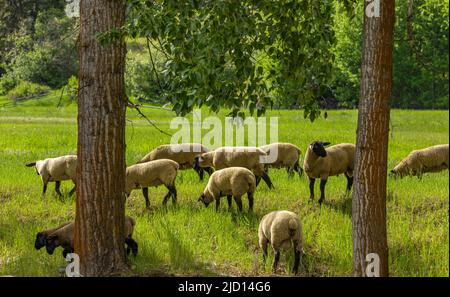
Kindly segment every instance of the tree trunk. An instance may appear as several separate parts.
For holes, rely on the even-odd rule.
[[[125,19],[125,6],[123,0],[81,0],[80,7],[79,65],[78,119],[78,147],[76,211],[74,245],[75,251],[80,257],[80,271],[83,276],[101,276],[115,274],[127,268],[124,247],[125,185],[125,119],[126,99],[124,87],[124,69],[126,49],[123,40],[116,40],[106,45],[100,45],[96,36],[99,33],[122,27]]]
[[[354,177],[355,181],[352,210],[354,276],[366,276],[366,266],[371,263],[366,261],[367,254],[376,253],[379,257],[379,276],[388,276],[388,254],[386,220],[386,186],[390,101],[392,85],[393,31],[395,19],[395,0],[384,0],[380,2],[379,16],[369,16],[365,12],[364,21],[363,52],[362,73],[358,120],[356,156]],[[374,2],[365,2],[366,7]]]

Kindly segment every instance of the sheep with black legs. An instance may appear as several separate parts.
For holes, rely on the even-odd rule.
[[[311,202],[314,198],[314,185],[316,177],[321,179],[320,185],[321,195],[319,202],[321,205],[325,199],[325,186],[329,176],[335,176],[343,173],[347,179],[347,192],[350,192],[353,182],[353,174],[355,154],[355,144],[346,143],[338,144],[325,149],[325,146],[329,145],[329,142],[315,141],[309,145],[304,158],[304,170],[309,178],[310,198]]]
[[[281,250],[293,247],[294,251],[294,263],[292,271],[296,274],[298,273],[298,269],[301,261],[303,237],[302,230],[302,226],[298,217],[295,213],[288,211],[283,210],[279,211],[274,211],[267,214],[263,217],[259,225],[258,233],[259,239],[259,245],[263,252],[264,262],[267,256],[267,248],[269,243],[271,244],[274,254],[273,272],[276,272],[278,266]]]
[[[397,165],[391,171],[391,175],[395,177],[399,176],[401,178],[408,175],[420,177],[425,173],[432,172],[438,172],[449,168],[449,144],[441,144],[418,150],[414,150]]]
[[[202,168],[200,167],[194,167],[194,158],[198,155],[210,151],[204,145],[196,143],[184,143],[182,144],[169,144],[161,145],[154,149],[149,153],[142,158],[137,164],[161,159],[168,159],[172,160],[176,162],[180,165],[180,170],[190,169],[192,168],[196,171],[199,176],[200,180],[203,180],[205,170],[210,176],[214,170],[209,167]]]
[[[259,148],[253,147],[221,147],[212,151],[195,156],[194,166],[197,168],[202,167],[212,167],[216,170],[218,170],[230,167],[243,167],[252,171],[256,177],[256,187],[262,178],[269,188],[273,188],[272,182],[265,169],[265,164],[263,163],[267,156],[265,152]]]
[[[298,173],[301,178],[303,170],[299,163],[301,156],[301,151],[296,145],[289,143],[282,143],[278,142],[258,147],[262,150],[269,156],[269,160],[271,154],[276,154],[276,158],[272,161],[274,162],[267,163],[267,167],[272,168],[285,168],[288,173],[289,177],[291,177],[294,175],[294,171]]]
[[[63,247],[63,254],[64,259],[68,253],[74,253],[73,233],[74,235],[74,222],[72,221],[64,224],[56,228],[49,229],[41,232],[37,233],[35,243],[35,247],[38,251],[41,247],[45,246],[48,254],[52,255],[57,247]],[[135,224],[135,220],[127,215],[125,218],[125,238],[124,242],[127,246],[126,251],[128,255],[131,251],[135,257],[138,251],[138,246],[136,242],[132,237],[134,230]]]
[[[156,187],[163,184],[169,191],[164,198],[163,203],[165,205],[171,196],[174,204],[176,203],[177,193],[175,185],[175,181],[179,167],[177,162],[167,159],[161,159],[159,160],[151,161],[143,163],[132,165],[126,168],[126,187],[125,187],[127,198],[133,189],[142,188],[143,195],[145,199],[146,207],[150,209],[150,203],[148,195],[148,187]]]
[[[55,182],[55,190],[58,195],[62,196],[62,193],[60,191],[60,187],[61,181],[68,180],[72,180],[74,184],[76,184],[76,173],[77,155],[66,155],[59,157],[53,158],[49,158],[42,160],[40,160],[26,164],[27,167],[35,167],[36,173],[41,176],[41,178],[43,185],[43,194],[46,194],[47,186],[48,182]],[[75,191],[76,187],[75,185],[69,194],[71,196]]]
[[[203,202],[207,207],[214,199],[216,203],[216,211],[219,211],[220,201],[221,197],[226,196],[227,198],[229,211],[231,210],[232,198],[233,197],[237,205],[240,212],[243,210],[241,197],[245,194],[247,194],[249,205],[249,210],[253,211],[253,196],[256,186],[256,182],[255,175],[248,169],[241,167],[228,167],[230,168],[221,169],[214,172],[210,177],[207,185],[200,197],[198,201]]]

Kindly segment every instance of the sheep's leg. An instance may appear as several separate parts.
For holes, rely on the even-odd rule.
[[[232,209],[232,195],[227,195],[228,208],[230,212]]]
[[[262,178],[269,188],[269,189],[273,189],[274,187],[269,176],[264,172],[263,173],[261,177],[262,177]]]
[[[256,188],[259,184],[261,179],[261,176],[256,176],[256,186],[255,184]]]
[[[288,174],[288,178],[292,178],[294,175],[294,169],[291,167],[286,167],[286,170]]]
[[[200,167],[195,167],[194,165],[194,169],[197,173],[199,177],[199,180],[202,181],[203,181],[204,177],[204,170]]]
[[[301,167],[300,166],[298,162],[298,160],[294,165],[293,169],[299,174],[299,177],[302,177],[303,173],[303,168]]]
[[[169,199],[172,195],[172,193],[169,189],[169,192],[164,196],[163,201],[163,205],[166,205]]]
[[[319,202],[320,206],[324,201],[325,199],[325,187],[327,180],[328,179],[321,179],[320,186],[321,196],[318,202]]]
[[[43,190],[42,194],[45,194],[47,189],[47,182],[44,182],[43,185]]]
[[[310,202],[314,200],[314,190],[315,178],[309,178],[309,184],[310,194],[310,198],[309,200]]]
[[[350,192],[353,184],[353,176],[349,176],[346,172],[345,175],[347,179],[347,183],[346,192]]]
[[[129,255],[130,251],[131,251],[134,257],[137,255],[138,251],[138,247],[137,242],[133,239],[129,237],[125,239],[125,242],[127,246],[127,255]]]
[[[276,273],[280,257],[280,252],[277,248],[277,250],[274,249],[274,255],[275,253],[273,267],[273,272]]]
[[[70,196],[71,196],[75,193],[76,189],[76,183],[73,188],[70,190],[69,195]]]
[[[215,207],[217,213],[219,211],[220,203],[220,197],[219,197],[215,199]]]
[[[267,238],[263,237],[261,239],[260,237],[259,243],[261,250],[262,248],[263,256],[263,260],[265,263],[267,256],[268,241]]]
[[[235,195],[234,199],[238,207],[239,212],[242,212],[243,208],[241,197],[236,197]]]
[[[177,191],[175,185],[171,185],[173,186],[170,186],[170,190],[172,194],[172,203],[175,205],[177,201]]]
[[[59,181],[55,181],[55,189],[56,193],[60,196],[62,196],[62,194],[60,190],[60,188],[61,182]]]
[[[292,272],[295,274],[299,273],[298,272],[299,265],[301,262],[301,251],[299,247],[297,239],[293,241],[294,249],[294,264]]]
[[[150,207],[150,203],[148,193],[148,189],[149,188],[145,187],[143,189],[142,187],[142,192],[145,199],[146,207],[148,210]]]
[[[253,211],[253,205],[254,201],[253,194],[252,192],[248,192],[247,195],[249,203],[249,211]]]

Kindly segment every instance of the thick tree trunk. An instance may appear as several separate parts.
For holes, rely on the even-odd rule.
[[[380,12],[379,17],[375,16],[369,17],[365,12],[364,23],[363,58],[357,136],[357,143],[355,163],[353,201],[352,212],[353,236],[354,276],[366,276],[366,266],[371,263],[366,261],[367,254],[376,253],[379,257],[379,276],[388,276],[388,253],[386,223],[386,191],[387,165],[390,100],[392,84],[393,31],[395,19],[395,0],[384,0],[380,2]],[[365,2],[366,7],[373,2]]]
[[[115,274],[127,268],[124,248],[125,184],[125,120],[126,98],[124,88],[125,43],[120,40],[101,46],[95,35],[124,25],[125,13],[124,0],[82,0],[80,6],[79,68],[78,117],[78,151],[76,212],[74,245],[76,253],[80,256],[81,272],[82,276],[99,276]]]

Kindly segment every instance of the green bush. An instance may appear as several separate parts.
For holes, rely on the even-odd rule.
[[[18,83],[17,79],[12,76],[13,75],[6,74],[0,77],[0,95],[4,95],[6,94],[18,84]]]
[[[7,93],[7,97],[14,101],[17,101],[18,99],[30,97],[38,95],[47,93],[50,89],[48,86],[38,84],[26,81],[20,81],[14,88]]]

